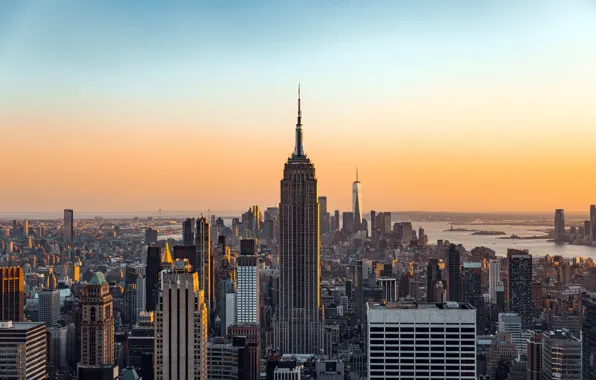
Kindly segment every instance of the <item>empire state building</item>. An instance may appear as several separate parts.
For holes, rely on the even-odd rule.
[[[280,222],[280,304],[276,321],[273,325],[274,329],[274,345],[286,354],[320,354],[324,346],[324,316],[320,301],[320,256],[318,191],[314,165],[304,152],[303,141],[302,120],[299,88],[298,93],[298,114],[295,135],[295,150],[286,163],[284,169],[284,176],[281,183]]]

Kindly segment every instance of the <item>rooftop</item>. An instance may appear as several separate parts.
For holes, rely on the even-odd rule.
[[[449,302],[443,303],[428,303],[406,302],[394,302],[383,305],[377,304],[368,303],[369,308],[378,310],[389,309],[427,309],[450,310],[474,310],[473,306],[468,303]]]
[[[7,321],[3,321],[1,322],[0,323],[0,331],[9,329],[14,330],[28,330],[32,328],[37,327],[41,325],[44,325],[44,322],[19,322]]]
[[[88,285],[101,285],[107,282],[101,272],[95,272],[89,282]]]

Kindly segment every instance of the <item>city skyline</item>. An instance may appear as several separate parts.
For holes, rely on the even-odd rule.
[[[243,209],[246,204],[275,204],[279,201],[276,184],[281,172],[276,163],[287,159],[292,147],[288,143],[292,131],[287,116],[293,113],[296,83],[301,80],[308,133],[308,155],[316,161],[321,195],[329,196],[329,209],[349,210],[354,166],[359,166],[368,209],[464,211],[584,210],[596,188],[596,179],[588,175],[596,116],[589,93],[596,83],[596,51],[587,48],[596,36],[594,4],[543,2],[540,7],[499,1],[462,6],[432,2],[432,10],[420,5],[380,5],[362,8],[353,3],[302,6],[295,2],[260,7],[261,14],[239,6],[230,8],[205,5],[163,7],[151,2],[143,6],[68,2],[54,5],[0,4],[0,120],[6,157],[20,157],[21,165],[9,165],[6,175],[15,185],[0,188],[0,197],[11,200],[2,210],[8,212],[75,210],[105,211],[169,209]],[[187,177],[199,166],[201,175]],[[258,148],[245,155],[247,145]],[[218,165],[198,165],[207,160]],[[221,186],[202,186],[207,181]]]

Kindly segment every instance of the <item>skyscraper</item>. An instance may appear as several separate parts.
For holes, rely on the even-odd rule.
[[[46,367],[47,363],[47,340],[46,329],[43,323],[31,322],[24,322],[2,321],[0,324],[0,356],[0,379],[19,379],[36,380],[47,379]]]
[[[306,354],[319,354],[323,346],[323,311],[320,301],[320,252],[319,229],[319,207],[317,195],[317,182],[314,165],[304,153],[302,129],[300,99],[299,95],[298,100],[298,115],[295,134],[295,151],[284,166],[284,177],[281,182],[280,221],[280,302],[278,319],[274,324],[274,343],[283,353]]]
[[[356,232],[361,229],[362,221],[362,186],[358,176],[358,168],[356,171],[356,179],[353,183],[352,188],[352,201],[353,223],[354,224],[353,231]]]
[[[191,272],[191,266],[187,260],[183,261],[177,260],[169,271],[162,272],[159,300],[155,321],[155,380],[176,379],[207,379],[207,363],[208,355],[207,328],[208,312],[204,299],[204,291],[199,288],[199,280],[197,272]]]
[[[355,232],[354,229],[354,217],[353,212],[343,212],[342,217],[342,230],[344,234],[348,237],[350,237]]]
[[[15,322],[22,322],[24,319],[24,275],[22,267],[4,267],[0,269],[0,320],[6,321],[11,320]]]
[[[461,286],[460,267],[460,253],[455,244],[450,244],[447,254],[447,280],[448,300],[454,302],[460,302],[462,298]]]
[[[327,197],[325,196],[321,196],[318,198],[319,206],[320,231],[321,234],[328,232],[329,228],[329,221],[327,218]]]
[[[436,282],[441,280],[441,276],[438,259],[432,257],[427,265],[427,274],[426,272],[427,280],[427,302],[435,302],[436,298],[434,292]]]
[[[482,267],[480,262],[464,262],[461,273],[462,285],[461,289],[462,293],[462,301],[471,305],[477,310],[477,330],[480,334],[484,334],[484,316],[482,312],[484,308],[484,297],[482,293],[481,283],[482,273]]]
[[[38,307],[39,305],[39,321],[44,322],[47,328],[49,329],[57,324],[57,323],[60,318],[60,290],[56,289],[46,289],[39,292]]]
[[[533,318],[532,285],[532,256],[525,250],[508,249],[507,253],[509,270],[509,283],[508,290],[510,311],[517,313],[521,316],[522,324],[522,328],[527,329],[531,327]]]
[[[582,380],[582,344],[580,338],[573,336],[568,330],[564,329],[544,333],[542,352],[542,379],[573,380]]]
[[[526,340],[527,348],[527,363],[526,380],[542,380],[542,346],[544,335],[541,333],[535,333],[530,339]]]
[[[335,224],[336,225],[332,226],[336,231],[339,231],[340,229],[340,212],[339,210],[335,210],[334,212]]]
[[[186,219],[183,223],[182,234],[183,232],[183,245],[186,246],[193,246],[195,242],[195,218],[186,218]]]
[[[260,307],[259,303],[260,295],[260,280],[258,264],[258,258],[256,255],[256,242],[252,239],[246,239],[241,241],[241,251],[237,261],[237,289],[236,312],[236,324],[254,324],[258,325],[260,323],[259,312]]]
[[[73,242],[74,238],[74,213],[72,209],[65,209],[64,213],[63,240],[65,245]]]
[[[196,235],[195,242],[197,257],[197,268],[194,269],[198,272],[199,288],[204,291],[204,297],[207,307],[211,312],[212,298],[213,277],[210,272],[212,256],[210,234],[210,227],[208,219],[205,217],[201,217],[196,220]]]
[[[157,292],[159,281],[159,275],[161,263],[161,247],[156,245],[150,245],[147,250],[146,278],[145,285],[145,292],[146,311],[154,311],[156,307],[157,297]]]
[[[442,379],[476,379],[476,311],[470,304],[450,302],[444,304],[406,303],[399,302],[385,305],[367,303],[367,336],[368,379],[411,379],[415,380]]]
[[[596,300],[587,295],[580,296],[581,303],[582,331],[583,373],[583,380],[587,380],[596,379]]]
[[[114,364],[114,324],[113,301],[109,285],[103,276],[101,272],[96,272],[91,279],[85,288],[81,297],[82,314],[81,331],[81,359],[79,366],[95,368],[100,370],[107,366]]]
[[[496,259],[491,259],[489,265],[489,296],[491,303],[496,303],[497,299],[497,286],[500,281],[501,283],[500,274],[500,260]]]
[[[554,221],[555,225],[555,232],[554,239],[556,243],[563,243],[565,240],[565,227],[564,210],[562,209],[556,209],[555,213],[555,217]]]
[[[590,231],[589,235],[591,240],[596,240],[596,205],[591,205],[590,208]]]

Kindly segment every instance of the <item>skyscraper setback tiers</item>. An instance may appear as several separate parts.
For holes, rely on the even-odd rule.
[[[316,178],[314,165],[304,153],[302,142],[301,100],[298,96],[298,115],[295,134],[296,138],[294,152],[285,165],[283,178],[281,182],[280,225],[280,302],[276,323],[274,321],[274,343],[283,353],[304,354],[318,354],[323,346],[323,311],[320,301],[320,253],[319,230],[319,209]]]

